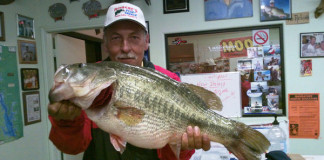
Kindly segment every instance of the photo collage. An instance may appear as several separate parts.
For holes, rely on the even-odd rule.
[[[237,30],[218,30],[206,32],[198,32],[174,33],[165,35],[166,49],[167,69],[181,76],[195,74],[215,73],[220,74],[229,75],[233,72],[237,73],[236,81],[239,85],[236,90],[241,90],[240,97],[240,103],[234,106],[240,110],[241,116],[252,117],[270,116],[277,115],[285,115],[286,111],[285,103],[284,59],[284,53],[282,41],[281,25],[268,25],[266,26],[259,26],[244,28]],[[224,91],[229,91],[229,88],[225,88]],[[230,96],[229,98],[234,101],[235,99]],[[216,78],[214,81],[217,82]]]
[[[280,105],[282,96],[281,85],[281,67],[280,44],[273,44],[271,45],[266,45],[258,47],[251,47],[247,48],[247,57],[241,58],[243,59],[238,59],[237,65],[237,69],[241,74],[242,101],[242,105],[243,115],[256,114],[282,114],[282,109],[280,109]]]

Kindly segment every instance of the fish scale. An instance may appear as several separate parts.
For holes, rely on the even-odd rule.
[[[124,64],[116,62],[103,62],[99,63],[78,65],[80,64],[67,65],[55,73],[54,82],[57,83],[50,91],[49,96],[51,102],[64,100],[68,100],[82,108],[90,119],[96,123],[98,127],[105,131],[116,135],[127,142],[138,147],[151,149],[156,148],[161,148],[168,144],[172,146],[180,143],[182,134],[185,133],[188,125],[198,126],[202,133],[206,133],[211,140],[222,144],[239,159],[252,160],[256,160],[260,158],[260,154],[265,153],[270,144],[269,141],[259,132],[242,123],[223,117],[210,109],[218,109],[221,104],[220,99],[213,93],[200,87],[175,81],[163,74],[153,70]],[[105,97],[100,95],[101,91],[109,87],[112,91],[111,99],[102,106],[98,106],[92,107],[92,103],[98,97]],[[105,101],[105,99],[99,99],[99,101]],[[173,150],[176,155],[176,150]]]
[[[168,85],[163,84],[163,81],[159,79],[153,83],[154,88],[159,89],[154,91],[146,87],[140,87],[141,85],[145,86],[146,80],[140,80],[139,76],[129,76],[129,74],[124,74],[128,76],[126,77],[120,76],[120,81],[123,81],[123,78],[127,79],[128,81],[137,82],[133,84],[127,84],[123,85],[123,83],[118,83],[120,86],[120,88],[126,88],[130,89],[132,87],[128,87],[135,85],[132,88],[138,92],[140,88],[146,91],[142,91],[142,100],[138,100],[134,101],[131,97],[124,94],[123,93],[124,97],[118,97],[122,100],[131,102],[140,104],[133,104],[133,107],[140,106],[147,106],[146,104],[150,104],[149,101],[143,101],[144,98],[148,100],[153,97],[160,96],[158,95],[153,96],[156,93],[165,93],[166,91],[167,98],[159,98],[164,99],[171,100],[168,102],[164,100],[164,105],[155,105],[163,108],[163,112],[158,115],[153,116],[163,116],[168,115],[168,120],[174,120],[179,119],[174,114],[174,108],[186,110],[180,113],[187,113],[180,116],[183,121],[173,121],[166,124],[166,120],[161,118],[165,122],[158,125],[165,125],[182,126],[182,128],[177,128],[177,130],[181,129],[179,135],[184,132],[186,126],[190,124],[200,126],[205,126],[207,124],[201,125],[197,125],[203,122],[211,120],[205,116],[199,117],[196,113],[203,112],[206,107],[204,103],[200,102],[200,99],[196,98],[198,97],[190,94],[190,91],[186,90],[170,90],[170,87],[164,87]],[[172,95],[181,95],[184,94],[189,94],[188,98],[186,100],[191,102],[186,103],[188,104],[192,103],[191,99],[197,100],[194,102],[202,103],[201,107],[194,107],[188,106],[183,103],[176,103],[177,107],[169,106],[174,103],[169,102],[176,98]],[[224,132],[213,131],[211,132],[211,129],[205,129],[205,127],[201,127],[202,132],[208,133],[218,132],[219,136]],[[216,121],[207,123],[208,124],[223,124]],[[225,132],[221,138],[225,138],[229,133]],[[177,94],[171,93],[168,93],[172,91],[174,92],[179,91],[181,92]],[[155,111],[153,109],[146,112]],[[153,106],[152,108],[156,108],[152,105],[148,105]],[[159,85],[161,87],[155,87]],[[142,107],[138,109],[143,109]],[[223,130],[227,128],[223,128]],[[135,78],[132,80],[130,79]],[[181,122],[181,124],[178,123]],[[163,126],[158,126],[161,127]]]

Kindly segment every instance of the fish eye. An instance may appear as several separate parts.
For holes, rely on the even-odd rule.
[[[67,67],[63,69],[62,72],[63,75],[68,75],[70,71]]]

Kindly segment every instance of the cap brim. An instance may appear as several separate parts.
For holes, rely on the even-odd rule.
[[[105,26],[104,25],[104,29],[105,29],[114,24],[117,22],[124,21],[130,21],[135,23],[142,27],[146,32],[148,32],[147,27],[135,20],[126,18],[122,19],[116,20],[115,21]]]

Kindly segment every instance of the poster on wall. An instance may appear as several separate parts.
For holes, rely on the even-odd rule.
[[[25,125],[28,125],[33,124],[39,122],[41,122],[41,111],[39,95],[39,91],[34,91],[30,92],[24,92],[22,93],[23,97],[23,103],[24,117]]]
[[[284,72],[283,55],[282,24],[278,25],[273,25],[249,27],[227,29],[221,30],[211,30],[195,32],[176,33],[166,34],[165,36],[167,68],[171,71],[176,73],[181,76],[186,76],[189,74],[197,74],[201,75],[210,73],[237,72],[240,76],[239,82],[241,94],[241,105],[236,105],[241,111],[242,116],[261,116],[286,115],[285,102]],[[254,43],[253,37],[262,38],[265,36],[257,31],[262,31],[266,34],[267,40],[258,41],[259,45]],[[231,100],[236,101],[233,97]],[[217,83],[217,79],[213,80]],[[261,36],[254,36],[257,34]]]
[[[204,2],[205,16],[205,20],[208,21],[215,20],[230,19],[237,18],[252,17],[253,15],[253,0],[228,1],[224,0],[205,0]]]
[[[290,93],[292,94],[288,94],[288,102],[289,116],[288,114],[289,122],[289,137],[292,138],[305,138],[318,139],[320,134],[320,101],[320,97],[319,93]]]
[[[300,67],[300,74],[302,77],[307,76],[312,76],[312,60],[310,59],[306,60],[301,60]]]
[[[0,145],[5,143],[10,142],[23,137],[23,127],[22,118],[20,97],[19,76],[18,72],[17,59],[16,48],[14,47],[0,46],[0,129]]]

